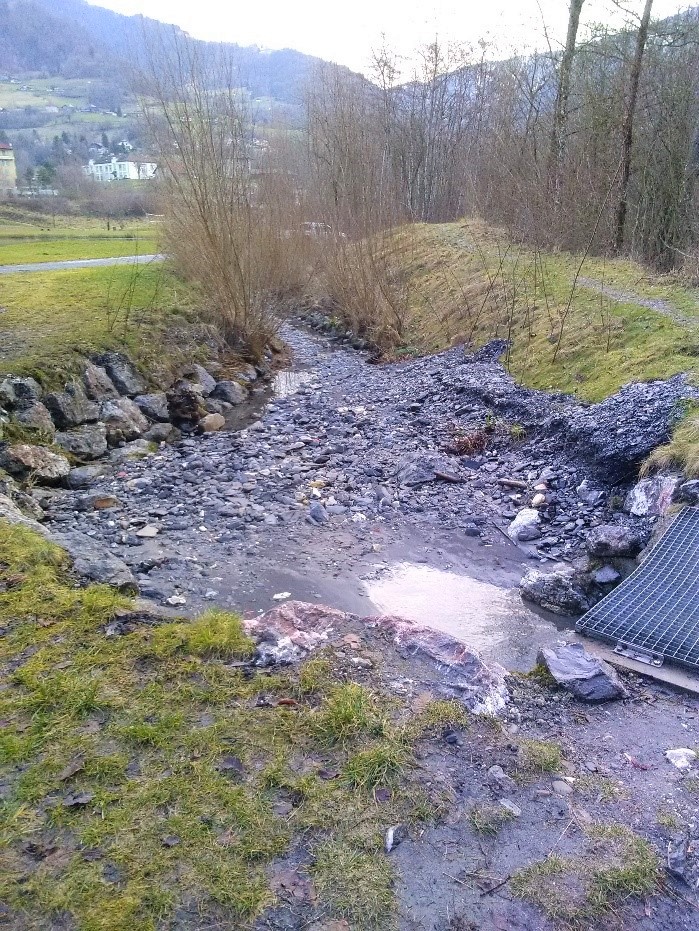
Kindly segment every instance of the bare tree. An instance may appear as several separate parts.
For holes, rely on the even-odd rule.
[[[644,7],[636,39],[634,55],[629,80],[629,86],[622,127],[621,170],[618,201],[616,210],[614,238],[613,245],[615,253],[621,252],[624,242],[624,237],[628,207],[628,192],[631,170],[634,130],[634,122],[644,54],[646,46],[653,0],[645,0]]]
[[[549,164],[549,185],[556,208],[560,207],[561,189],[561,171],[565,155],[566,135],[568,116],[568,107],[572,81],[573,68],[580,17],[584,0],[571,0],[570,5],[566,41],[559,69],[557,93],[554,111],[550,145]]]

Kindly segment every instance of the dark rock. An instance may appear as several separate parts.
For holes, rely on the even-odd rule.
[[[66,385],[65,392],[53,392],[44,396],[44,403],[50,412],[54,422],[59,429],[63,430],[89,422],[97,421],[99,414],[99,406],[88,399],[81,385],[77,383]]]
[[[120,394],[132,397],[146,393],[147,385],[145,380],[125,355],[117,352],[106,352],[97,357],[96,362],[103,367],[114,385]]]
[[[70,471],[70,464],[66,458],[45,448],[26,444],[19,444],[11,446],[6,446],[0,450],[0,467],[5,469],[8,473],[23,479],[31,477],[41,484],[57,484],[67,477]]]
[[[511,777],[506,774],[501,766],[497,765],[493,765],[488,769],[487,776],[487,782],[490,788],[497,793],[501,793],[505,794],[517,791],[517,784]]]
[[[685,482],[677,489],[675,497],[678,502],[694,506],[699,505],[699,479],[694,479]]]
[[[81,577],[91,581],[110,585],[125,593],[138,594],[138,587],[135,578],[124,562],[116,557],[107,547],[88,536],[76,531],[51,534],[54,542],[66,550],[73,561],[75,571]]]
[[[155,423],[144,433],[143,438],[148,441],[157,443],[169,441],[173,443],[180,434],[170,423]]]
[[[669,872],[674,876],[682,881],[693,890],[699,890],[699,827],[696,823],[692,823],[680,834],[673,836],[668,844],[667,864]]]
[[[114,446],[120,443],[138,439],[148,429],[149,424],[136,404],[128,398],[103,401],[100,407],[100,416],[106,427],[107,439],[110,446]]]
[[[590,702],[602,702],[620,698],[628,697],[628,693],[614,669],[607,663],[588,653],[579,642],[561,644],[540,650],[537,658],[538,662],[546,667],[551,675],[559,685],[569,691],[578,699]]]
[[[168,409],[170,421],[178,427],[190,430],[194,430],[201,419],[206,413],[201,393],[193,384],[185,379],[178,379],[167,392]]]
[[[325,507],[318,501],[314,501],[310,504],[309,511],[309,516],[315,523],[322,524],[327,523],[329,516]]]
[[[14,417],[17,422],[28,429],[43,433],[52,438],[56,429],[48,409],[41,401],[22,401],[17,404],[14,413]]]
[[[548,572],[535,569],[528,569],[520,582],[520,593],[523,598],[557,614],[576,616],[584,613],[592,607],[593,602],[589,595],[585,577],[570,566],[561,565]]]
[[[509,342],[504,339],[495,339],[490,341],[476,351],[470,354],[466,353],[463,360],[468,363],[497,363],[507,351],[509,347]]]
[[[18,402],[34,402],[40,399],[42,392],[41,387],[37,381],[30,377],[9,376],[0,383],[0,405],[11,410]]]
[[[72,469],[69,474],[67,480],[68,487],[72,489],[78,489],[86,487],[93,483],[96,479],[103,475],[105,470],[103,465],[91,465],[87,466],[82,466]]]
[[[169,422],[169,414],[167,397],[164,392],[158,392],[146,395],[137,395],[133,400],[145,417],[152,421],[165,423]]]
[[[102,422],[94,424],[87,424],[69,431],[57,433],[55,437],[55,443],[67,452],[81,460],[92,460],[100,458],[107,452],[107,428]]]
[[[636,556],[642,549],[645,541],[644,537],[637,531],[620,524],[605,524],[591,529],[586,536],[586,546],[588,553],[592,556],[599,558],[630,557]]]
[[[411,487],[435,481],[440,478],[448,480],[459,481],[459,477],[455,474],[450,460],[441,454],[429,452],[416,452],[406,456],[400,461],[397,471],[397,479],[401,485]]]
[[[235,381],[227,380],[222,380],[217,383],[212,393],[212,397],[226,402],[230,404],[235,405],[242,403],[248,399],[248,392],[242,385]]]
[[[107,373],[105,369],[90,362],[86,362],[83,374],[83,382],[87,396],[94,401],[100,401],[112,398],[116,398],[120,395],[114,384]]]

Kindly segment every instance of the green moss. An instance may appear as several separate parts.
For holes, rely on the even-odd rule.
[[[345,745],[364,735],[380,735],[384,729],[384,723],[379,713],[374,696],[365,688],[357,683],[349,682],[334,688],[311,719],[311,726],[314,733],[323,743]]]
[[[396,778],[410,761],[410,757],[405,748],[400,742],[395,740],[382,742],[359,751],[350,756],[345,767],[344,775],[349,784],[360,789],[372,789],[378,786],[388,786],[395,782]]]
[[[561,748],[553,742],[536,740],[520,740],[519,747],[519,753],[517,759],[517,767],[518,771],[531,774],[544,773],[553,773],[559,771],[563,760]]]
[[[191,622],[164,625],[153,632],[150,646],[154,655],[160,657],[173,656],[177,651],[200,657],[216,657],[230,660],[250,657],[254,651],[254,644],[243,630],[240,616],[219,610],[212,609]]]

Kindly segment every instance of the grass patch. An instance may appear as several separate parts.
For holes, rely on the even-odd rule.
[[[334,914],[347,919],[357,928],[368,929],[382,927],[391,910],[392,898],[392,870],[387,860],[380,855],[355,851],[340,843],[330,841],[317,848],[314,865],[311,872],[319,892],[327,899]]]
[[[554,773],[560,770],[563,759],[562,749],[556,744],[549,741],[530,740],[520,740],[518,754],[516,760],[518,773],[531,774]]]
[[[193,304],[193,293],[166,268],[158,263],[139,266],[120,266],[0,276],[0,337],[7,348],[0,360],[0,373],[32,374],[44,382],[58,382],[75,369],[83,354],[104,348],[121,348],[147,361],[160,362],[169,351],[168,331],[189,325]]]
[[[158,253],[158,245],[150,229],[148,237],[142,237],[136,234],[122,234],[47,238],[46,236],[25,238],[7,237],[0,226],[0,265],[6,265],[107,258]]]
[[[692,405],[684,418],[674,431],[670,442],[655,449],[643,465],[641,474],[648,475],[655,471],[660,471],[666,469],[677,469],[683,472],[687,478],[699,478],[699,409],[696,405]]]
[[[563,857],[554,854],[515,873],[509,884],[513,895],[531,902],[539,907],[550,920],[566,928],[579,929],[597,928],[603,917],[619,911],[630,901],[658,893],[661,877],[661,871],[657,854],[649,843],[626,827],[619,825],[596,826],[589,827],[585,851],[577,857]]]
[[[8,790],[0,817],[1,851],[0,896],[11,920],[42,928],[61,922],[92,931],[169,928],[179,906],[195,907],[202,921],[243,930],[275,899],[267,881],[268,869],[296,840],[316,858],[311,870],[319,893],[318,913],[347,917],[356,928],[391,928],[394,904],[391,867],[382,850],[387,827],[429,821],[441,811],[441,799],[427,794],[411,767],[413,733],[404,727],[407,711],[393,695],[341,680],[341,674],[326,656],[279,673],[230,664],[250,656],[252,647],[236,615],[213,609],[195,621],[173,621],[118,637],[105,637],[104,626],[130,602],[105,586],[75,587],[62,551],[31,531],[0,522],[0,673],[5,684],[0,693],[0,778]],[[427,715],[433,720],[457,717],[449,702]]]
[[[515,815],[504,807],[499,805],[478,804],[471,808],[468,815],[471,826],[477,834],[487,837],[495,837],[505,825],[514,819]]]
[[[504,233],[474,221],[418,226],[406,238],[402,259],[410,287],[411,303],[405,344],[423,352],[439,350],[462,340],[478,346],[495,337],[510,338],[513,346],[506,362],[515,378],[535,388],[566,390],[592,401],[600,400],[631,380],[662,378],[694,369],[699,346],[699,297],[674,276],[653,276],[647,268],[630,261],[589,257],[583,265],[580,282],[567,312],[572,283],[581,258],[568,252],[538,254],[510,241]],[[659,300],[666,313],[639,303]],[[603,283],[607,294],[601,296],[593,282]]]

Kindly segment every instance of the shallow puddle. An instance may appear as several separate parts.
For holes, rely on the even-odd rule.
[[[559,638],[562,631],[573,625],[553,616],[535,613],[523,603],[517,591],[505,589],[456,572],[443,570],[424,564],[402,562],[394,565],[379,577],[365,582],[368,596],[379,612],[402,616],[426,626],[452,634],[482,652],[485,657],[499,662],[511,669],[528,670],[534,665],[538,648]]]

